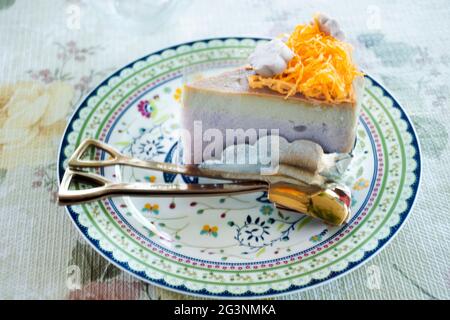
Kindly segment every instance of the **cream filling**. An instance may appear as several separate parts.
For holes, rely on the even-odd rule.
[[[271,77],[281,73],[286,69],[288,63],[294,56],[294,54],[290,48],[283,42],[279,39],[274,39],[269,42],[263,43],[257,45],[254,51],[249,57],[249,62],[252,67],[255,71],[258,74],[265,77]]]

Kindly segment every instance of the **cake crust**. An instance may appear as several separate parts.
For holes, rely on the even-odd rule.
[[[185,84],[186,90],[196,90],[219,91],[228,94],[245,94],[270,98],[283,99],[287,101],[300,102],[307,104],[318,105],[330,107],[357,108],[357,98],[350,102],[344,102],[332,103],[322,100],[305,97],[302,94],[298,93],[287,98],[281,94],[268,88],[252,88],[249,86],[248,77],[256,73],[249,67],[243,67],[234,70],[225,72],[219,75],[198,80],[189,84]],[[359,77],[354,82],[353,86],[357,96],[363,81]]]

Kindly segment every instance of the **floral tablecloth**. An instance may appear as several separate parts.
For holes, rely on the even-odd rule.
[[[206,0],[180,1],[167,13],[159,15],[159,25],[151,24],[152,17],[131,19],[114,11],[115,1],[60,0],[54,1],[0,0],[0,299],[174,299],[187,297],[143,283],[113,266],[95,252],[80,236],[62,207],[56,204],[56,162],[58,145],[68,117],[87,92],[112,71],[139,57],[161,48],[192,40],[222,36],[272,36],[291,30],[296,23],[309,20],[316,11],[325,12],[337,18],[354,46],[356,58],[365,71],[383,83],[397,98],[411,117],[421,141],[423,166],[422,184],[415,206],[407,223],[386,249],[358,270],[326,285],[280,298],[287,299],[389,298],[438,299],[450,298],[450,224],[449,220],[450,172],[449,122],[450,72],[450,7],[446,1],[374,1],[284,1],[258,0],[210,2]]]

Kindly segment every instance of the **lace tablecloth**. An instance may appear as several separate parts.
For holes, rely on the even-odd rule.
[[[56,162],[58,145],[68,117],[85,94],[113,70],[155,50],[191,40],[221,36],[271,36],[290,31],[296,23],[307,21],[318,10],[337,18],[354,46],[357,60],[365,71],[383,83],[397,98],[412,118],[422,146],[423,167],[422,186],[408,222],[386,249],[358,270],[326,285],[282,298],[293,299],[395,298],[432,299],[450,298],[450,224],[449,220],[450,172],[449,122],[450,72],[450,8],[446,1],[375,1],[348,1],[332,2],[251,0],[210,2],[205,0],[182,1],[156,20],[142,15],[132,20],[123,13],[119,16],[114,10],[113,1],[49,1],[0,0],[0,292],[0,298],[35,299],[162,299],[186,297],[143,283],[118,269],[99,256],[80,236],[62,207],[56,204]],[[74,284],[69,277],[74,267],[80,270],[79,283]],[[379,279],[375,286],[372,279],[375,274]]]

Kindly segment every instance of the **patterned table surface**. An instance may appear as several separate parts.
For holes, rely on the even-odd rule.
[[[330,1],[274,1],[268,0],[222,1],[211,6],[207,0],[181,1],[157,19],[151,19],[151,8],[139,12],[130,20],[127,8],[119,7],[121,15],[114,10],[114,1],[59,0],[53,1],[0,0],[0,298],[35,299],[167,299],[189,298],[144,283],[119,270],[97,254],[81,237],[62,208],[56,204],[56,156],[59,142],[68,117],[85,94],[112,71],[143,55],[179,43],[205,38],[225,36],[272,36],[291,30],[296,23],[307,21],[316,12],[321,11],[337,17],[354,47],[356,58],[364,70],[385,85],[397,98],[411,117],[421,142],[423,162],[422,185],[414,208],[405,226],[383,252],[354,272],[328,284],[301,293],[280,297],[284,299],[450,299],[450,229],[448,201],[450,194],[449,99],[450,49],[450,8],[445,1],[376,1],[340,1],[339,5]]]

